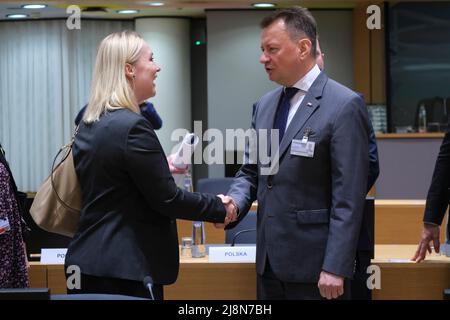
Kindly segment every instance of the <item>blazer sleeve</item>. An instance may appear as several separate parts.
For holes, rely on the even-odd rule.
[[[368,154],[368,122],[367,111],[361,98],[354,95],[340,110],[333,125],[332,136],[330,142],[331,179],[332,189],[329,231],[323,266],[323,270],[337,275],[349,278],[353,276],[354,259],[360,231],[367,185],[369,159]]]
[[[220,199],[216,195],[199,193],[191,193],[177,187],[170,172],[167,160],[157,137],[154,131],[148,122],[142,118],[135,123],[130,129],[128,133],[125,154],[125,165],[129,174],[139,190],[142,194],[150,207],[161,214],[174,218],[198,221],[203,221],[223,223],[226,215],[226,211]]]
[[[440,151],[437,158],[431,184],[428,192],[424,217],[423,221],[440,225],[444,217],[449,202],[449,198],[448,190],[450,186],[450,120],[449,122],[449,126],[440,148]]]

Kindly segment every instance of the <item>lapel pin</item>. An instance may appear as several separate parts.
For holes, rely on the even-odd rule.
[[[308,102],[307,105],[308,107],[312,107],[312,103],[310,102]]]

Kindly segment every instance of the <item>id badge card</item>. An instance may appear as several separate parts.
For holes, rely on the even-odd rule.
[[[291,145],[291,152],[289,152],[293,155],[312,158],[314,155],[315,142],[313,142],[303,139],[304,140],[299,140],[293,139]]]
[[[0,219],[0,235],[1,235],[9,231],[10,231],[10,226],[9,221],[7,217],[3,218],[5,219]]]

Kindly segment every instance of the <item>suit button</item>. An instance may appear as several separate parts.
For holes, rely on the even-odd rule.
[[[272,182],[268,182],[267,186],[269,190],[270,189],[273,187]]]

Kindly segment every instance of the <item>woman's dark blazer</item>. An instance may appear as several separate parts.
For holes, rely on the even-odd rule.
[[[158,139],[149,121],[142,116],[126,109],[105,113],[98,121],[88,125],[82,122],[74,142],[73,151],[75,167],[82,191],[82,208],[79,228],[69,246],[66,258],[66,266],[75,265],[80,267],[81,273],[89,275],[141,281],[147,276],[151,276],[156,284],[169,284],[176,281],[179,265],[179,257],[176,218],[223,223],[226,213],[225,209],[220,199],[214,195],[187,192],[177,187],[171,175],[165,155]]]

